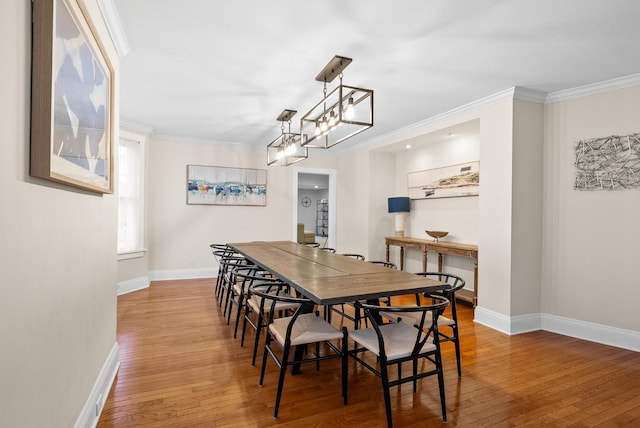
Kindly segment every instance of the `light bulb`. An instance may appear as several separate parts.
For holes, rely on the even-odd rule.
[[[293,155],[296,151],[295,142],[292,141],[287,147],[286,150],[286,155],[291,156],[289,155]]]
[[[353,97],[349,97],[348,104],[345,110],[345,116],[347,120],[351,120],[353,119],[355,115],[354,106],[354,102]]]
[[[323,118],[320,123],[320,128],[322,132],[326,132],[328,130],[328,126],[327,121]]]
[[[328,127],[333,129],[335,127],[336,123],[336,118],[333,110],[331,110],[329,119],[328,123]]]
[[[316,121],[316,124],[314,134],[315,135],[317,136],[321,134],[321,130],[319,125]]]

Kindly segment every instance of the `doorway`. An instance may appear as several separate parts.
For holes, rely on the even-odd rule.
[[[293,216],[292,235],[295,242],[297,235],[297,223],[304,223],[306,230],[314,232],[317,243],[324,247],[336,248],[336,170],[331,170],[308,168],[295,168],[294,173],[293,188]]]

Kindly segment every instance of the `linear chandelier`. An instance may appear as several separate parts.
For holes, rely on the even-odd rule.
[[[343,70],[351,63],[353,59],[335,55],[316,77],[316,81],[323,82],[323,99],[301,118],[301,132],[307,134],[308,138],[302,144],[306,147],[327,149],[373,126],[373,90],[344,85],[342,81],[343,77]],[[327,94],[327,83],[331,83],[338,76],[340,81],[337,87]]]
[[[285,109],[276,119],[281,122],[281,133],[277,138],[267,145],[267,165],[287,166],[308,158],[308,148],[318,148],[327,149],[346,140],[373,126],[373,90],[350,86],[343,84],[343,71],[351,63],[353,59],[335,55],[316,77],[316,81],[323,82],[323,98],[309,111],[300,119],[300,132],[291,132],[291,119],[298,111]],[[339,85],[327,94],[327,84],[331,82],[339,76]],[[285,123],[289,125],[285,132]]]
[[[291,119],[298,111],[286,109],[278,116],[277,120],[281,122],[281,135],[277,137],[274,141],[267,145],[267,165],[284,166],[290,165],[308,158],[308,149],[302,144],[306,138],[305,134],[298,132],[297,133],[291,132]],[[285,121],[288,125],[288,129],[285,133]]]

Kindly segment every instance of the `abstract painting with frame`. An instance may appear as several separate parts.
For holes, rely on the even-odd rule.
[[[266,206],[267,186],[267,171],[263,169],[234,168],[197,165],[187,165],[187,204],[200,205],[233,205],[256,206]]]
[[[30,175],[100,193],[113,193],[114,86],[114,70],[82,0],[38,0],[33,3],[31,127]]]
[[[469,196],[475,196],[479,195],[479,161],[471,162],[427,170],[408,173],[408,183],[409,197],[412,199],[428,199]]]

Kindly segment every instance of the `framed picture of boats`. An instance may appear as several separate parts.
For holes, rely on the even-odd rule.
[[[410,199],[428,199],[469,196],[479,196],[479,161],[474,161],[466,163],[408,173],[408,191]]]
[[[266,206],[267,190],[267,171],[263,169],[233,168],[226,167],[195,165],[187,165],[187,205],[232,205],[255,206]]]

